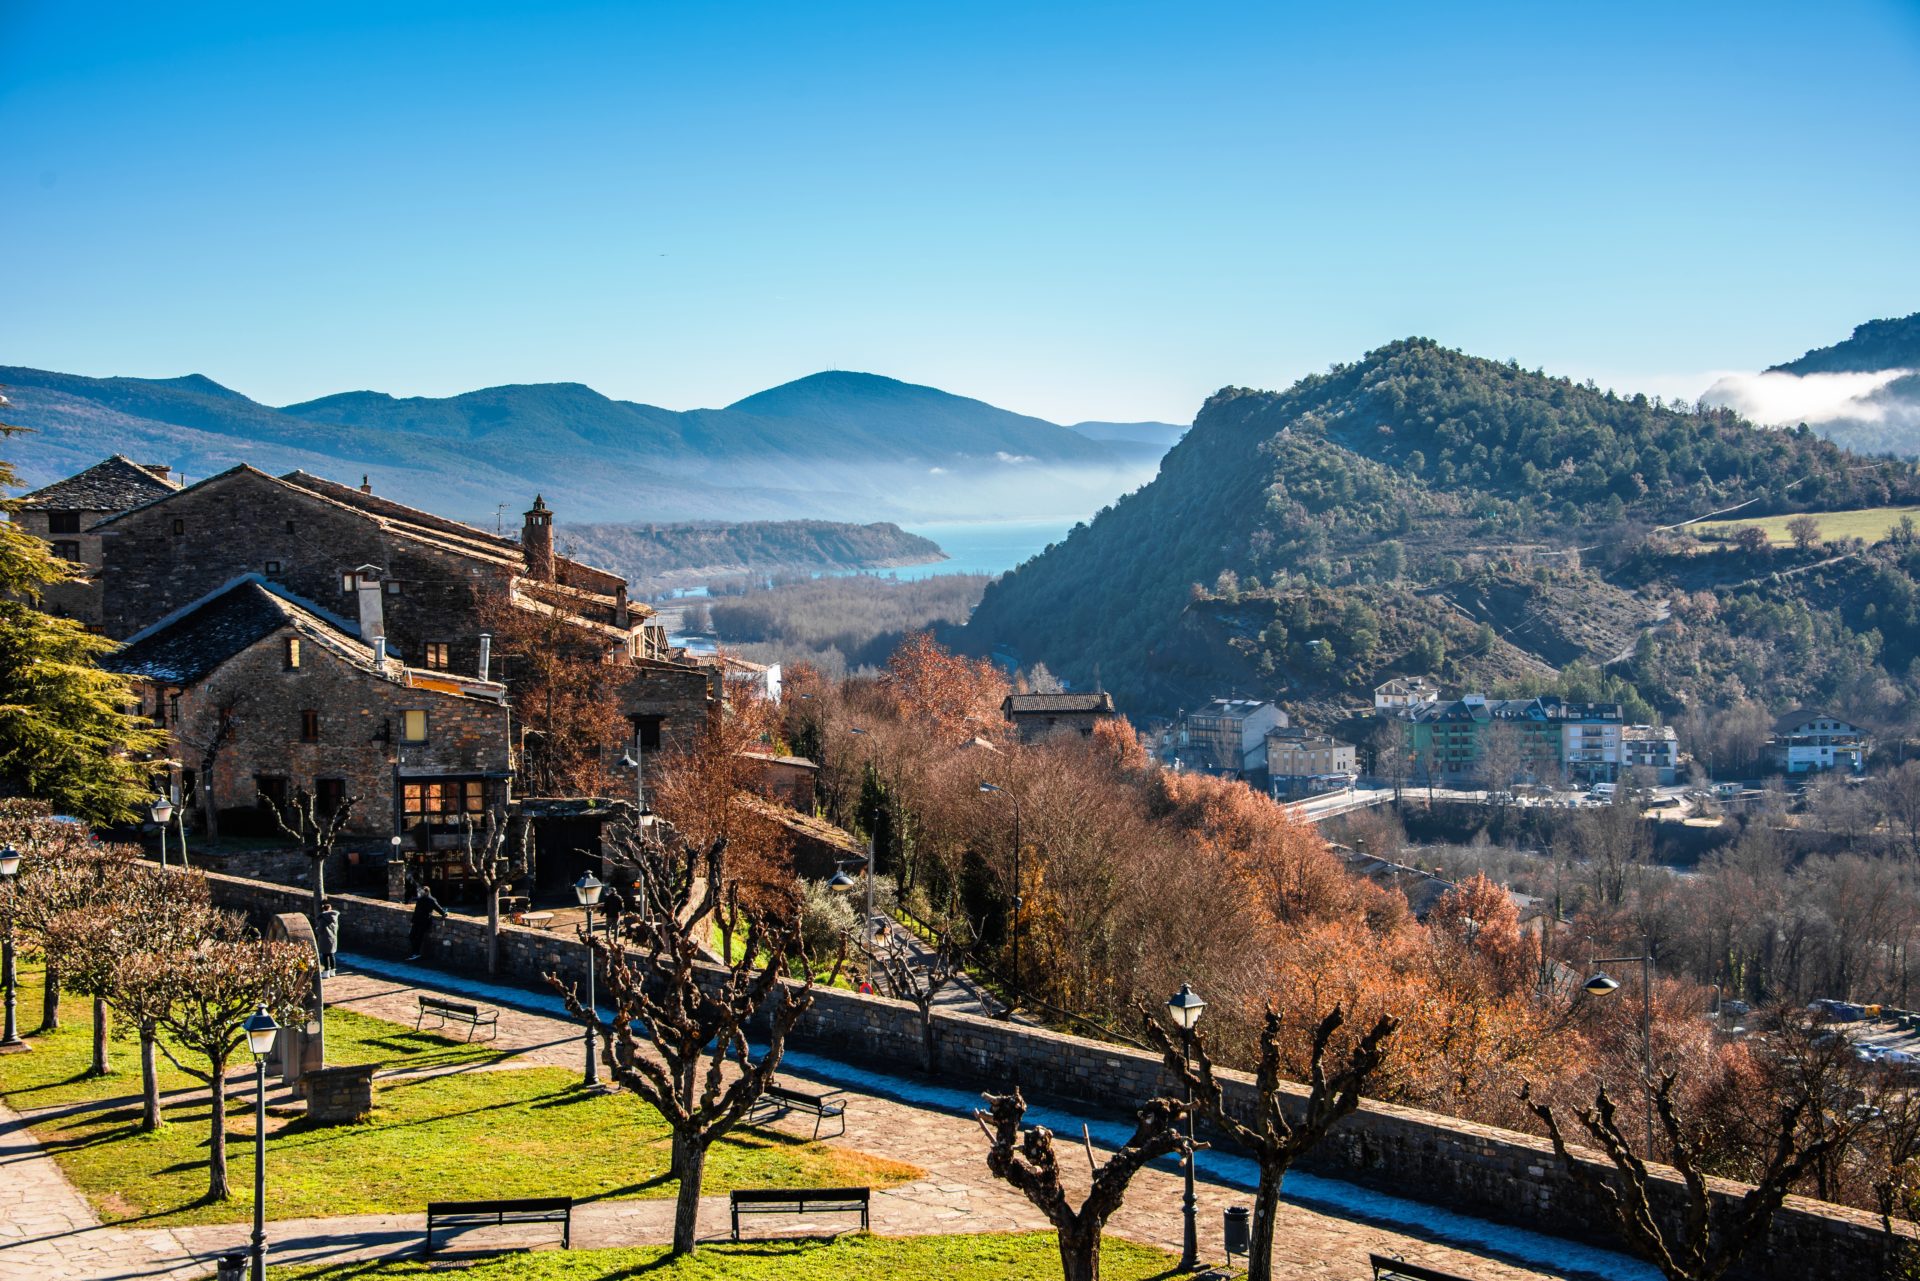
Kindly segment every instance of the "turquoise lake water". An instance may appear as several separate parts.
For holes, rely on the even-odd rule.
[[[934,540],[951,559],[931,564],[880,571],[904,579],[919,579],[938,574],[983,573],[998,575],[1041,553],[1048,544],[1062,540],[1077,522],[1077,518],[1053,518],[1048,520],[957,522],[902,526],[907,532]]]

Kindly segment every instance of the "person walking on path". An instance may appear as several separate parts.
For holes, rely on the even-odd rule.
[[[433,929],[434,916],[444,918],[449,914],[433,895],[430,887],[423,883],[416,896],[411,930],[411,954],[408,960],[420,960]]]
[[[600,904],[605,920],[606,933],[610,943],[617,943],[619,936],[619,920],[626,903],[615,886],[608,885],[603,894]]]
[[[317,942],[320,954],[320,966],[324,977],[333,977],[336,972],[336,962],[339,940],[340,913],[331,898],[322,899]]]

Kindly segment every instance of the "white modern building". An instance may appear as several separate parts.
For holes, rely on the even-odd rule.
[[[1677,781],[1680,760],[1676,731],[1670,726],[1630,725],[1622,731],[1624,757],[1622,764],[1625,769],[1647,769],[1653,772],[1661,785],[1670,785]]]
[[[1777,719],[1767,748],[1773,766],[1790,775],[1837,769],[1858,773],[1864,770],[1870,744],[1864,730],[1822,709],[1802,708]]]

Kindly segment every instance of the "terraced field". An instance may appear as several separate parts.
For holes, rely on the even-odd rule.
[[[1823,541],[1841,538],[1862,538],[1871,543],[1885,540],[1904,515],[1920,523],[1920,506],[1896,507],[1878,507],[1819,513],[1811,513],[1820,523],[1820,535]],[[1707,522],[1685,527],[1685,531],[1706,539],[1731,539],[1742,527],[1755,526],[1764,529],[1773,545],[1788,545],[1792,540],[1785,527],[1798,513],[1791,513],[1744,520]]]

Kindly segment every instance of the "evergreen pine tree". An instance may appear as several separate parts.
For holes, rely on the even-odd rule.
[[[114,642],[89,633],[78,622],[52,617],[37,608],[42,588],[67,577],[70,572],[42,541],[10,522],[0,522],[0,794],[44,798],[58,811],[102,823],[131,818],[145,792],[149,768],[140,758],[163,748],[164,736],[127,711],[134,699],[128,682],[95,666],[95,659],[115,648]],[[13,465],[0,459],[0,490],[20,487]],[[0,499],[0,510],[14,511],[15,502]],[[21,430],[0,424],[0,436]]]

